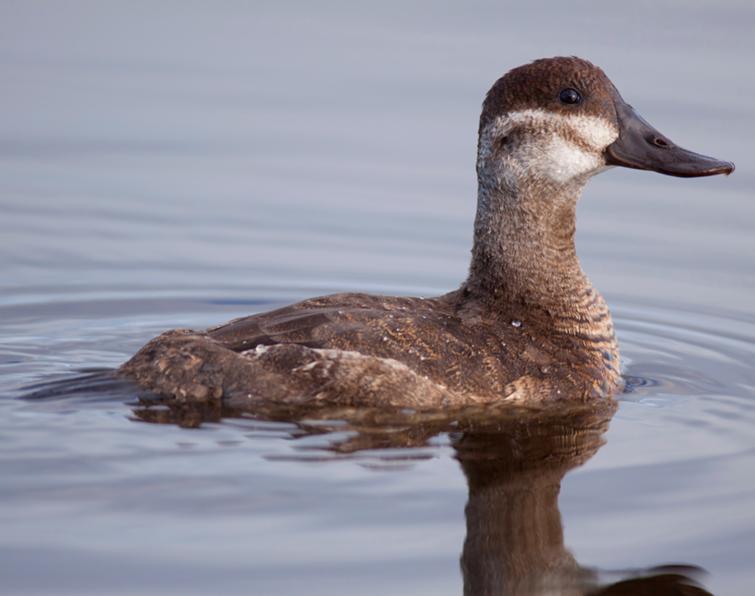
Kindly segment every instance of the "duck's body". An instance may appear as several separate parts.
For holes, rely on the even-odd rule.
[[[557,320],[548,312],[519,307],[500,311],[469,297],[468,291],[462,290],[431,299],[342,294],[311,299],[279,310],[239,319],[205,332],[174,331],[154,339],[121,370],[155,392],[188,400],[222,397],[230,403],[241,406],[263,400],[288,401],[295,403],[395,406],[422,408],[508,401],[521,403],[578,396],[585,398],[611,395],[620,383],[618,351],[606,306],[597,293],[583,296],[593,319]],[[556,325],[569,325],[571,332],[553,333]]]
[[[633,113],[601,70],[578,58],[560,58],[538,61],[510,72],[496,83],[486,97],[480,122],[477,168],[479,187],[473,254],[469,277],[458,291],[431,299],[342,294],[308,300],[279,310],[243,318],[203,332],[176,330],[156,337],[119,370],[148,390],[170,399],[201,401],[218,398],[238,407],[264,401],[297,404],[358,406],[363,405],[426,408],[505,402],[528,403],[570,399],[583,400],[611,395],[621,384],[619,355],[608,307],[581,270],[574,245],[576,202],[589,178],[612,164],[653,170],[685,177],[730,172],[734,166],[679,149]]]

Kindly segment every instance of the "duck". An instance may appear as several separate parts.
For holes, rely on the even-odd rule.
[[[478,190],[469,276],[458,288],[437,297],[412,297],[343,293],[312,298],[278,309],[240,318],[205,330],[175,329],[155,337],[117,370],[117,376],[135,383],[142,392],[175,403],[220,403],[245,410],[265,403],[309,407],[370,407],[426,410],[514,404],[532,406],[611,399],[622,387],[620,352],[608,304],[582,271],[575,247],[576,205],[585,185],[594,175],[617,166],[681,177],[698,177],[733,173],[735,164],[682,149],[653,127],[626,102],[602,69],[579,57],[543,58],[513,69],[497,79],[484,98],[479,122],[476,167]]]

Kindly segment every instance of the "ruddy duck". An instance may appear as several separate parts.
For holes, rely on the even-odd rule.
[[[581,270],[574,244],[576,203],[587,180],[613,165],[688,177],[732,173],[735,165],[681,149],[645,121],[623,99],[601,69],[575,56],[539,60],[514,69],[495,82],[485,98],[480,119],[477,159],[478,199],[470,275],[458,290],[430,299],[344,294],[313,298],[275,311],[244,317],[205,331],[171,330],[152,340],[118,371],[151,393],[180,402],[222,401],[232,406],[249,407],[268,401],[301,405],[390,406],[422,409],[496,403],[542,403],[557,400],[587,400],[612,396],[621,386],[619,351],[608,306]]]

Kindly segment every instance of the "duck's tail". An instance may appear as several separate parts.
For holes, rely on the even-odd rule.
[[[26,400],[42,400],[76,398],[99,401],[108,401],[118,398],[122,399],[126,395],[134,396],[134,385],[125,379],[116,376],[116,369],[104,368],[79,369],[78,375],[61,377],[57,376],[53,379],[45,380],[29,385],[20,388],[19,398]]]

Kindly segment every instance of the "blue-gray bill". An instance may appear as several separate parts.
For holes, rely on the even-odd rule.
[[[632,107],[617,96],[615,103],[619,128],[619,138],[605,150],[606,164],[659,172],[663,174],[681,177],[698,177],[732,173],[736,167],[732,162],[720,160],[684,149],[675,144],[639,115]]]

